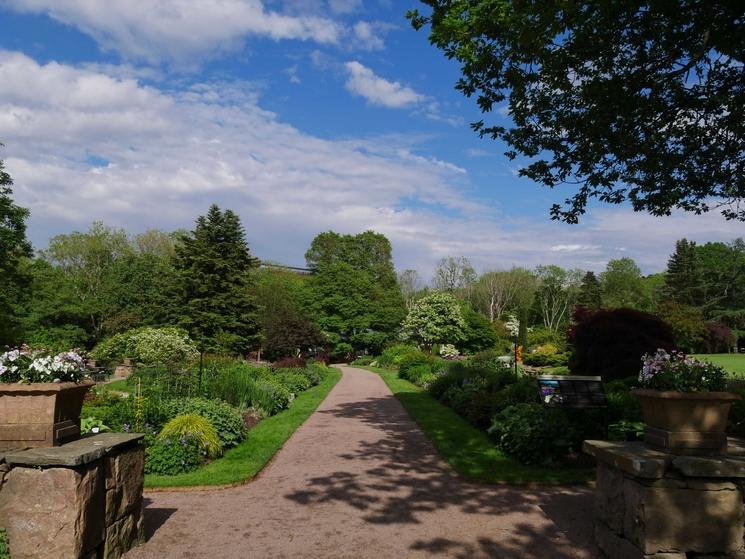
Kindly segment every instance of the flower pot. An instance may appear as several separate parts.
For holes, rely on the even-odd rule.
[[[689,393],[640,389],[635,389],[631,391],[640,401],[646,425],[644,440],[649,446],[676,454],[695,455],[716,455],[726,453],[727,443],[726,433],[727,421],[731,405],[741,397],[727,392],[695,392]]]
[[[57,446],[80,438],[80,414],[85,394],[95,382],[87,380],[78,383],[72,382],[19,384],[15,383],[0,383],[0,449],[44,447]]]

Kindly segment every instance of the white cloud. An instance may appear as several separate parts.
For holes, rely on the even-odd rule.
[[[358,45],[363,49],[369,51],[382,50],[386,47],[383,39],[379,35],[375,25],[365,21],[359,21],[354,25],[352,29]]]
[[[345,85],[348,91],[364,98],[371,104],[390,108],[409,108],[426,100],[425,96],[418,93],[410,87],[405,86],[399,82],[390,81],[377,75],[370,69],[355,60],[344,64],[349,75]]]
[[[333,13],[340,14],[348,14],[353,13],[359,11],[362,7],[362,0],[328,0],[329,7]]]
[[[646,273],[662,270],[677,238],[685,236],[695,241],[728,240],[742,235],[742,223],[725,222],[718,214],[656,218],[621,208],[592,209],[581,226],[569,226],[544,219],[501,215],[471,195],[466,170],[420,151],[416,138],[396,137],[325,140],[303,133],[262,108],[255,88],[243,83],[203,84],[178,93],[144,86],[125,72],[112,73],[54,63],[40,65],[23,54],[0,52],[0,137],[6,145],[0,154],[15,181],[16,201],[31,209],[30,237],[40,247],[54,234],[87,227],[95,218],[136,231],[151,227],[170,229],[189,227],[212,201],[235,210],[243,218],[251,245],[258,256],[299,265],[312,237],[328,228],[347,233],[375,229],[390,237],[398,266],[413,267],[428,277],[437,258],[447,255],[467,255],[479,269],[548,263],[601,271],[610,257],[632,256]],[[523,184],[515,196],[540,187]]]
[[[277,40],[288,39],[308,40],[323,44],[336,44],[345,31],[341,24],[331,19],[312,15],[293,16],[267,10],[260,0],[222,0],[218,2],[206,0],[66,0],[3,0],[3,5],[20,12],[46,14],[63,23],[74,26],[95,39],[103,48],[117,51],[126,57],[156,62],[171,60],[181,63],[193,63],[193,58],[212,55],[217,51],[231,50],[239,46],[246,36],[255,35]]]

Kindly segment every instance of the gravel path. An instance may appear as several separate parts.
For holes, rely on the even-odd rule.
[[[463,558],[596,558],[592,538],[592,493],[586,488],[523,489],[506,486],[483,486],[461,481],[443,461],[378,375],[362,370],[343,366],[343,377],[314,414],[294,434],[256,481],[236,488],[183,492],[154,492],[146,495],[148,543],[128,553],[126,558],[265,558],[283,557],[350,558],[450,557]]]

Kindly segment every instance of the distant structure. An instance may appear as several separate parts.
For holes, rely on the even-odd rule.
[[[310,275],[314,273],[314,270],[307,268],[288,266],[270,262],[262,262],[260,265],[261,268],[277,269],[290,271],[298,274],[305,275]]]

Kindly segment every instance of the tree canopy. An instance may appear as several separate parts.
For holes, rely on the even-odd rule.
[[[576,224],[591,198],[615,205],[629,200],[635,210],[665,216],[675,208],[698,213],[707,211],[715,198],[726,218],[745,220],[745,210],[739,206],[745,196],[745,30],[742,5],[737,2],[703,2],[699,0],[672,2],[519,2],[512,0],[421,0],[432,9],[428,16],[412,10],[408,15],[416,29],[431,25],[430,42],[461,64],[462,76],[455,87],[468,97],[476,96],[481,113],[490,114],[506,105],[514,125],[508,128],[495,118],[472,124],[481,136],[505,141],[509,158],[527,157],[528,161],[519,174],[547,186],[572,185],[576,191],[562,204],[552,206],[552,218]]]

